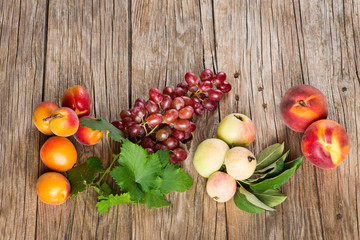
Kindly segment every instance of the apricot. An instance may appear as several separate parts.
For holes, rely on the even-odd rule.
[[[46,141],[43,145],[40,151],[40,155],[41,159],[46,166],[53,170],[58,171],[66,171],[72,168],[76,161],[77,157],[77,153],[75,148],[71,141],[64,137],[54,136]]]
[[[207,182],[206,189],[207,192],[209,196],[213,199],[218,202],[225,202],[229,200],[235,195],[236,189],[237,188],[235,179],[230,176],[230,175],[223,172],[217,171],[210,176]]]
[[[53,133],[50,128],[49,123],[49,119],[47,119],[51,114],[54,111],[59,108],[59,106],[52,102],[46,101],[37,105],[34,111],[32,116],[33,122],[39,131],[47,135],[53,135]]]
[[[65,107],[61,107],[52,112],[49,118],[49,125],[51,130],[54,134],[58,136],[67,137],[72,135],[75,134],[78,129],[79,125],[79,120],[77,115],[72,109]]]
[[[251,177],[255,170],[256,166],[256,159],[253,153],[251,152],[247,149],[243,147],[235,147],[227,151],[227,152],[225,156],[225,161],[224,161],[226,169],[226,172],[235,179],[238,180],[244,180],[250,177]]]
[[[326,119],[328,114],[328,107],[326,99],[322,92],[316,88],[312,86],[308,85],[296,85],[287,90],[280,103],[280,113],[283,120],[286,125],[293,130],[299,132],[304,132],[309,125],[315,121],[322,119]]]
[[[319,120],[310,125],[306,130],[303,136],[301,144],[303,153],[306,158],[313,164],[318,167],[325,169],[329,169],[333,168],[337,166],[344,161],[349,152],[350,148],[348,135],[345,130],[341,125],[334,121],[325,119],[327,120]]]
[[[78,116],[80,117],[85,115],[89,115],[91,111],[91,105],[92,103],[90,95],[86,90],[85,88],[79,85],[78,85],[71,87],[66,90],[62,98],[62,102],[61,106],[64,107],[68,107],[75,111]]]
[[[223,119],[221,121],[217,129],[217,137],[221,139],[231,146],[231,147],[236,146],[241,146],[245,147],[250,145],[254,141],[256,133],[255,126],[249,117],[245,115],[238,113],[233,113],[228,115]]]
[[[58,205],[64,203],[68,198],[70,194],[70,184],[66,177],[65,178],[62,174],[55,172],[47,172],[49,173],[45,173],[38,178],[36,186],[39,199],[45,203],[53,205]]]
[[[202,141],[198,146],[194,155],[193,159],[193,163],[196,170],[200,175],[207,178],[213,173],[221,168],[224,162],[225,153],[229,150],[229,146],[223,141],[219,139],[212,138]]]
[[[100,141],[104,133],[104,131],[100,131],[89,129],[91,128],[83,127],[80,123],[80,125],[77,131],[74,135],[75,139],[80,143],[86,145],[93,145]],[[88,118],[96,119],[93,117],[89,116],[85,116],[81,118],[79,119]]]

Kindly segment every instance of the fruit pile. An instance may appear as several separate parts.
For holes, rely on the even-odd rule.
[[[273,207],[281,203],[286,199],[286,195],[280,192],[277,188],[284,184],[299,167],[303,161],[301,157],[292,161],[285,163],[289,151],[283,154],[284,144],[275,144],[270,146],[256,156],[246,148],[255,140],[255,126],[248,116],[238,113],[234,113],[225,117],[220,123],[217,129],[217,138],[208,139],[199,144],[193,158],[193,163],[195,168],[200,175],[208,179],[206,186],[206,190],[209,196],[216,201],[221,202],[225,202],[234,197],[234,201],[237,207],[250,213],[257,213],[265,211],[274,211]]]
[[[50,204],[60,204],[66,201],[70,194],[70,183],[63,175],[58,172],[64,172],[70,170],[77,160],[77,153],[75,148],[71,141],[66,138],[74,134],[75,139],[82,144],[87,145],[92,145],[98,142],[102,137],[104,132],[92,130],[81,125],[79,119],[90,118],[91,100],[89,93],[81,86],[75,86],[68,89],[63,95],[61,107],[52,102],[46,101],[39,104],[35,109],[32,116],[33,122],[39,131],[47,135],[56,135],[48,139],[43,145],[40,151],[40,156],[43,163],[49,168],[56,171],[46,173],[39,177],[37,184],[37,192],[40,199],[44,202]]]
[[[328,114],[328,105],[324,94],[319,90],[314,87],[307,85],[297,85],[290,88],[285,94],[282,99],[280,106],[281,117],[286,125],[293,130],[299,132],[304,132],[301,144],[303,153],[306,158],[307,159],[316,166],[325,169],[329,169],[334,168],[344,161],[350,150],[348,136],[345,130],[341,125],[334,121],[326,119]]]
[[[193,115],[195,114],[200,116],[204,114],[205,110],[212,111],[216,110],[217,106],[216,102],[221,100],[224,94],[231,90],[231,84],[226,81],[226,74],[223,72],[218,72],[215,76],[210,69],[206,69],[201,72],[200,79],[193,73],[189,72],[185,75],[185,82],[179,83],[175,89],[168,86],[164,88],[162,92],[156,88],[149,89],[149,98],[146,102],[143,98],[137,98],[132,109],[124,110],[120,111],[120,119],[111,123],[120,130],[124,132],[127,138],[133,142],[141,145],[150,154],[160,150],[170,150],[170,162],[174,164],[185,160],[187,157],[187,152],[178,145],[180,141],[184,143],[192,137],[192,132],[196,129],[196,125],[191,120]]]

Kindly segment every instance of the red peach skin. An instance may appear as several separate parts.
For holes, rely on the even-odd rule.
[[[339,165],[345,159],[348,154],[350,149],[348,136],[345,130],[341,125],[334,121],[325,119],[327,120],[319,120],[310,125],[306,130],[303,136],[302,141],[302,150],[305,157],[312,163],[316,166],[325,169],[330,169],[335,167]]]
[[[68,107],[75,111],[76,113],[79,117],[87,115],[89,115],[91,110],[91,106],[92,102],[89,94],[84,87],[80,86],[81,85],[76,85],[66,90],[62,98],[62,107]]]
[[[326,119],[328,114],[327,102],[325,96],[316,88],[309,85],[297,85],[290,88],[284,95],[280,104],[280,110],[281,116],[285,124],[290,128],[295,131],[300,132],[304,132],[309,125],[314,122],[320,119]]]

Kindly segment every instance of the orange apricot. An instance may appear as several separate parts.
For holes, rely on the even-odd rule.
[[[77,157],[77,153],[75,148],[71,141],[64,137],[54,136],[46,141],[43,145],[40,151],[40,155],[41,159],[46,166],[56,171],[66,171],[72,168],[76,161]]]
[[[59,106],[52,102],[46,101],[37,105],[33,113],[32,117],[34,125],[36,126],[38,130],[44,134],[49,135],[53,135],[53,133],[50,128],[49,124],[49,120],[48,118],[51,114],[54,111],[59,108]]]
[[[61,107],[54,111],[49,118],[49,125],[51,130],[54,134],[58,136],[67,137],[72,135],[75,134],[78,129],[79,125],[79,120],[77,115],[72,109],[65,107]]]
[[[53,205],[58,205],[64,203],[68,198],[70,194],[70,188],[71,190],[70,184],[67,178],[61,174],[56,172],[47,172],[49,173],[45,173],[38,178],[36,186],[38,198],[45,203]]]

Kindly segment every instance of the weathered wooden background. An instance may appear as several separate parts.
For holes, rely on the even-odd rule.
[[[261,239],[360,239],[359,150],[360,126],[360,0],[354,0],[198,0],[127,0],[0,0],[0,102],[1,106],[0,175],[0,239]],[[123,205],[111,208],[108,213],[102,215],[95,212],[96,195],[90,190],[82,194],[75,200],[59,206],[45,205],[37,199],[35,185],[38,175],[49,170],[40,162],[39,149],[46,139],[32,124],[31,115],[35,106],[45,100],[58,103],[64,91],[77,83],[89,90],[94,101],[92,114],[112,121],[120,117],[118,112],[129,107],[138,96],[146,97],[150,87],[175,86],[189,70],[199,74],[204,67],[226,72],[233,89],[221,103],[218,111],[196,120],[198,128],[193,141],[186,145],[190,155],[183,166],[195,181],[193,187],[184,194],[171,194],[168,198],[174,206],[151,211],[143,206]],[[289,198],[273,212],[253,215],[240,211],[232,201],[222,205],[210,199],[204,191],[206,181],[195,172],[190,160],[197,145],[206,138],[214,136],[217,124],[222,117],[233,112],[242,112],[252,117],[257,129],[257,138],[251,149],[256,152],[273,143],[284,141],[293,158],[301,154],[300,145],[301,135],[286,128],[279,116],[279,103],[284,92],[294,84],[312,84],[325,94],[329,103],[329,117],[345,126],[351,141],[351,151],[345,162],[335,169],[326,171],[314,167],[306,161],[292,178],[282,188]],[[101,156],[105,165],[110,163],[105,141],[93,147],[86,147],[76,144],[80,164],[93,155]]]

